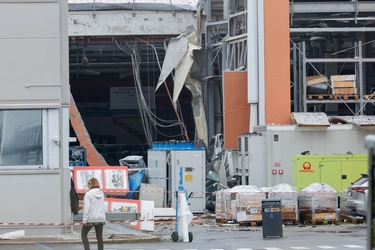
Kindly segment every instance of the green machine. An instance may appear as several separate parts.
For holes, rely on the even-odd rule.
[[[353,182],[359,178],[361,173],[368,173],[368,154],[324,154],[310,155],[306,155],[294,155],[291,160],[292,178],[296,182],[293,183],[299,191],[313,183],[318,182],[322,182],[329,185],[335,189],[339,194],[341,190],[346,189]]]

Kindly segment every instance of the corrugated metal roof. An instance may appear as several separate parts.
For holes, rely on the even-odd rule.
[[[375,126],[375,116],[332,116],[330,119],[331,123],[335,124],[340,123],[348,124],[352,124],[360,126]]]
[[[291,115],[291,119],[293,124],[297,124],[299,126],[330,126],[330,123],[328,118],[326,114],[324,113],[292,113]]]
[[[198,0],[136,0],[68,0],[69,11],[74,11],[109,10],[172,10],[176,11],[181,10],[189,10],[193,11],[197,10]]]

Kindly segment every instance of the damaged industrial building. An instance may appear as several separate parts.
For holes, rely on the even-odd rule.
[[[109,165],[118,165],[118,160],[131,155],[141,155],[147,163],[148,151],[154,152],[154,143],[178,144],[182,142],[194,142],[198,149],[203,147],[206,151],[205,177],[213,175],[218,182],[225,186],[244,184],[254,184],[263,187],[285,182],[293,183],[289,161],[292,156],[307,150],[314,154],[331,153],[363,153],[362,139],[372,128],[372,68],[371,9],[374,3],[363,1],[349,2],[345,1],[319,2],[300,1],[271,3],[267,1],[214,1],[158,3],[148,4],[140,2],[111,4],[105,1],[96,4],[71,1],[69,5],[69,31],[70,79],[71,91],[93,144]],[[285,152],[283,135],[285,130],[306,135],[306,139],[315,137],[308,129],[320,134],[353,133],[358,145],[352,149],[329,146],[335,141],[326,140],[322,148],[319,142],[304,148],[305,138],[295,143],[294,149],[286,153],[278,153],[279,148]],[[338,75],[348,78],[347,88],[334,87],[331,78]],[[270,133],[280,134],[280,141],[269,143]],[[284,174],[274,176],[271,171],[278,165]],[[358,123],[347,122],[342,116],[357,117]],[[347,125],[336,126],[329,120],[334,118]],[[271,155],[272,162],[266,162],[266,155]],[[149,176],[151,183],[156,177]],[[248,155],[253,155],[249,163]],[[300,120],[309,122],[300,124]]]
[[[369,1],[236,0],[161,0],[157,1],[141,0],[69,0],[66,6],[58,1],[36,1],[46,12],[58,16],[67,11],[67,21],[48,26],[48,21],[25,11],[33,3],[26,1],[1,1],[5,8],[15,8],[46,28],[30,31],[29,37],[43,39],[44,53],[40,65],[48,66],[48,60],[62,67],[53,74],[69,75],[60,84],[50,83],[48,76],[41,84],[36,80],[43,77],[42,71],[35,71],[30,79],[19,80],[8,90],[23,93],[13,98],[5,92],[0,93],[1,142],[0,155],[0,166],[6,173],[0,176],[9,183],[8,177],[15,175],[11,166],[25,166],[32,173],[54,174],[62,184],[74,174],[86,167],[101,167],[115,167],[112,171],[120,171],[122,166],[126,166],[130,187],[120,195],[133,200],[153,200],[155,208],[175,208],[176,198],[174,192],[178,190],[182,178],[184,187],[189,192],[190,210],[195,213],[215,212],[215,191],[246,185],[266,190],[280,184],[295,186],[298,191],[315,182],[324,182],[338,191],[346,188],[367,165],[363,143],[365,136],[375,132],[373,56],[375,21],[375,2]],[[38,121],[33,134],[44,135],[43,139],[14,146],[10,137],[12,124],[5,122],[8,117],[25,117],[31,115],[7,113],[18,109],[37,110]],[[8,44],[1,50],[6,56],[1,65],[26,66],[7,50],[12,46]],[[60,39],[59,53],[53,54],[51,44],[45,41],[53,38]],[[22,52],[35,59],[32,48],[41,46],[29,43]],[[14,31],[7,31],[0,39],[4,41],[10,38],[21,39]],[[358,171],[348,173],[347,160],[358,163]],[[56,220],[67,222],[72,218],[64,209]],[[315,167],[314,159],[319,166],[328,162],[335,162],[335,169]],[[67,199],[66,187],[57,186],[57,190]],[[69,169],[59,172],[68,164],[61,159],[69,155]],[[159,190],[157,195],[149,196],[145,190]],[[87,180],[74,176],[78,186]],[[123,183],[123,175],[111,183]],[[27,143],[37,144],[37,150],[31,149]],[[4,150],[6,145],[12,145],[14,151]],[[23,163],[17,162],[18,154],[22,154]],[[64,35],[68,36],[68,45],[64,47]],[[12,16],[8,15],[3,20],[10,22]],[[305,177],[313,171],[317,175]],[[24,125],[24,131],[28,131],[29,125]],[[28,25],[24,20],[22,30]],[[59,126],[52,126],[57,119]],[[53,159],[54,154],[62,158]],[[333,155],[344,155],[340,159]]]

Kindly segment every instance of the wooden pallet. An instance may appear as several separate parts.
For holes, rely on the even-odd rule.
[[[334,95],[334,100],[340,99],[347,100],[357,100],[359,99],[359,95]]]
[[[311,208],[304,207],[300,207],[299,209],[299,213],[302,214],[311,214],[316,213],[314,214],[321,213],[336,213],[336,209],[335,208],[331,208],[319,209],[311,210]]]
[[[340,221],[341,223],[356,224],[362,224],[366,223],[366,220],[363,218],[356,218],[358,217],[354,218],[349,216],[340,216]]]
[[[282,217],[283,222],[284,220],[287,221],[297,220],[298,218],[296,214],[295,213],[285,214],[283,212]]]
[[[216,213],[216,217],[215,219],[216,223],[224,224],[229,223],[233,223],[234,221],[234,216],[231,214],[221,215],[223,216],[219,217],[218,216]]]
[[[262,221],[241,221],[240,223],[239,221],[239,226],[257,226],[262,225]]]
[[[368,100],[369,99],[375,99],[375,95],[364,95],[364,97],[363,95],[364,99]]]
[[[317,212],[313,213],[307,212],[309,213],[303,212],[301,214],[300,212],[300,217],[299,217],[301,221],[308,220],[319,220],[323,221],[332,220],[337,220],[337,214],[333,212]]]
[[[215,219],[216,223],[224,224],[228,223],[228,220],[221,218],[217,218]]]
[[[308,100],[328,100],[333,99],[333,95],[331,94],[308,94],[307,97]]]
[[[332,224],[338,225],[339,223],[339,221],[337,220],[305,220],[304,219],[303,224],[308,225],[325,225],[330,224],[334,225]]]
[[[298,225],[299,223],[299,221],[297,220],[282,220],[282,224],[285,225]]]
[[[347,100],[357,100],[359,99],[359,95],[351,94],[353,95],[346,94],[348,95],[342,95],[334,94],[336,95],[330,94],[308,94],[307,97],[308,100],[336,100],[340,99]],[[374,96],[373,98],[375,98]]]
[[[300,212],[299,218],[300,220],[303,224],[311,225],[315,225],[334,224],[339,224],[339,221],[336,219],[338,218],[336,213],[334,212],[326,212],[332,210],[330,209],[327,210],[319,210],[320,211],[326,211],[324,212],[316,212],[317,210],[313,213],[304,211],[305,212]]]
[[[285,214],[290,214],[294,213],[295,215],[296,212],[296,208],[295,207],[291,208],[286,207],[282,207],[282,213]]]

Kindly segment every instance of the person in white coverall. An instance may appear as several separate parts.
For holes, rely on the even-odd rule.
[[[98,245],[98,250],[104,250],[103,237],[103,227],[106,220],[104,202],[104,194],[100,188],[100,182],[95,178],[91,178],[88,182],[89,191],[85,193],[83,206],[84,210],[83,217],[83,224],[81,234],[81,236],[84,247],[85,250],[90,250],[90,247],[88,237],[87,237],[89,232],[92,227],[95,227],[95,231]]]

